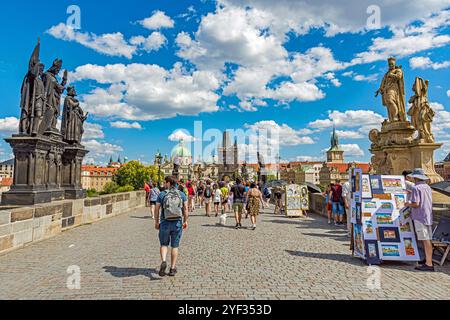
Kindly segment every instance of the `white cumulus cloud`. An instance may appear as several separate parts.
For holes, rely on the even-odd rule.
[[[173,28],[174,26],[174,21],[162,11],[157,10],[153,12],[152,16],[146,18],[139,22],[142,26],[150,30],[156,30],[166,28]]]
[[[142,129],[142,126],[137,122],[128,122],[120,121],[110,122],[111,127],[122,129]]]
[[[436,70],[449,67],[450,65],[450,61],[444,61],[439,63],[435,62],[434,62],[428,57],[414,57],[409,60],[410,67],[413,69],[428,69],[432,68],[432,69]]]

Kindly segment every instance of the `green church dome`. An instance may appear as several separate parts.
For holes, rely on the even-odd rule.
[[[183,141],[181,141],[172,151],[172,158],[181,157],[191,157],[191,151],[185,146]]]

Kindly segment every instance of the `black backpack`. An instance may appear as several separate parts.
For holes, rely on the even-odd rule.
[[[212,194],[211,189],[211,187],[206,187],[205,192],[205,197],[207,198],[211,198]]]

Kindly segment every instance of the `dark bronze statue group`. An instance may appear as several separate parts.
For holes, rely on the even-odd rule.
[[[2,194],[2,205],[31,205],[67,199],[77,199],[84,198],[86,193],[82,188],[81,179],[81,171],[83,159],[88,152],[81,143],[84,131],[83,127],[88,115],[84,113],[80,106],[80,102],[76,98],[77,93],[74,86],[66,87],[68,80],[68,72],[64,71],[60,82],[59,75],[62,70],[63,61],[57,58],[46,72],[44,64],[40,60],[40,41],[38,41],[31,56],[21,89],[20,106],[21,113],[18,133],[5,140],[9,143],[13,151],[15,159],[13,184],[10,191]],[[59,118],[61,114],[61,100],[64,93],[66,96],[64,102],[60,129],[58,128]]]
[[[35,136],[44,135],[57,134],[60,132],[64,141],[70,144],[80,144],[84,130],[83,127],[87,118],[80,106],[80,102],[76,98],[76,92],[75,87],[69,86],[66,90],[68,70],[64,70],[62,81],[58,82],[58,76],[62,69],[62,60],[56,59],[48,70],[44,72],[45,65],[40,61],[39,55],[40,51],[40,42],[38,42],[32,54],[29,64],[28,71],[24,79],[21,91],[21,115],[19,127],[19,134]],[[67,92],[64,104],[61,126],[61,130],[58,130],[57,125],[60,112],[61,97],[65,91]]]

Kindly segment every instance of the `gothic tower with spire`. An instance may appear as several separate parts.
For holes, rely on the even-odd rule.
[[[344,150],[342,150],[339,144],[339,139],[335,127],[333,127],[333,133],[331,139],[331,147],[327,152],[327,161],[331,163],[344,163]]]

